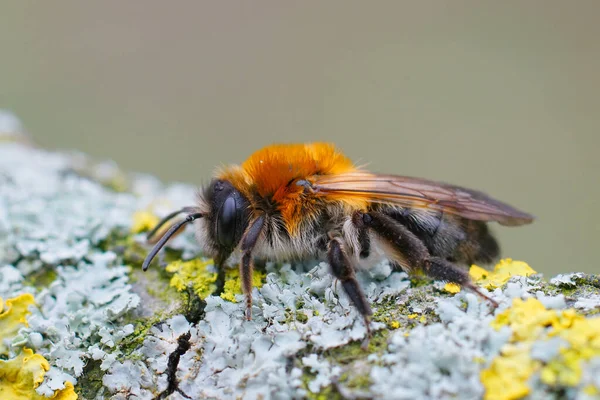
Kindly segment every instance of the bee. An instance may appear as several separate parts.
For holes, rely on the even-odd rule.
[[[409,273],[418,270],[434,279],[455,283],[477,294],[495,306],[496,302],[481,291],[471,280],[463,266],[475,263],[490,263],[499,257],[499,245],[487,227],[487,222],[497,222],[508,227],[531,223],[534,217],[477,191],[443,183],[403,176],[371,173],[357,166],[332,144],[324,143],[271,145],[256,152],[240,165],[229,166],[218,171],[215,178],[199,193],[196,204],[168,214],[148,235],[150,241],[166,222],[183,213],[185,218],[171,226],[155,245],[143,262],[143,271],[147,269],[154,257],[171,237],[190,223],[195,224],[197,240],[203,253],[213,258],[217,268],[222,268],[235,250],[242,257],[239,265],[241,284],[245,297],[245,318],[251,319],[252,295],[252,275],[255,259],[286,261],[313,259],[327,260],[332,273],[365,321],[368,330],[372,310],[356,277],[357,267],[365,268],[384,258]]]

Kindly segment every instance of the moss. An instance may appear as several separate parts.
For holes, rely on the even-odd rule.
[[[314,393],[309,390],[309,383],[317,377],[314,373],[310,372],[309,368],[304,368],[304,373],[302,377],[302,385],[306,392],[306,399],[315,400],[343,400],[344,398],[333,384],[326,387],[321,389],[320,393]]]
[[[383,354],[387,348],[390,331],[386,329],[373,332],[367,349],[363,349],[361,341],[354,341],[342,346],[326,350],[323,354],[330,363],[334,365],[346,365],[356,361],[360,361],[365,359],[366,355],[371,354]]]
[[[310,399],[321,400],[340,400],[345,399],[333,385],[329,385],[323,389],[318,394],[314,394],[310,393],[307,397]],[[313,396],[310,395],[312,394]]]
[[[101,370],[100,366],[102,362],[99,360],[93,360],[89,359],[84,368],[83,373],[78,379],[77,385],[75,387],[76,394],[82,399],[96,399],[102,390],[103,386],[102,380],[105,372]]]
[[[359,374],[354,377],[347,376],[346,380],[340,379],[340,382],[344,383],[347,388],[352,389],[366,389],[370,388],[372,382],[368,374]]]
[[[425,276],[416,272],[411,274],[410,279],[411,284],[411,288],[417,288],[431,285],[434,281],[432,279]]]
[[[181,293],[169,285],[171,274],[162,269],[153,269],[146,271],[142,271],[141,268],[133,268],[129,275],[130,281],[134,286],[137,293],[143,297],[147,295],[158,301],[152,303],[146,302],[145,306],[155,312],[170,312],[174,309],[180,308],[178,305],[182,304],[188,300],[188,296],[186,292]]]
[[[24,279],[23,284],[25,286],[31,286],[37,289],[42,289],[48,286],[57,278],[57,274],[55,270],[50,266],[44,266],[44,267],[30,274]]]
[[[595,295],[600,295],[600,284],[595,276],[585,275],[580,277],[574,276],[572,279],[573,285],[565,284],[556,285],[549,283],[541,282],[539,290],[540,290],[546,295],[551,295],[555,296],[560,294],[564,295],[567,302],[571,306],[578,300],[582,298],[588,298]],[[580,312],[586,316],[592,316],[600,313],[600,308],[594,308]]]
[[[582,275],[573,279],[577,285],[586,285],[591,286],[597,289],[600,289],[600,276],[596,275],[584,274]]]
[[[390,312],[395,309],[401,309],[406,307],[397,303],[397,298],[394,296],[389,296],[376,305],[373,316],[372,315],[372,320],[377,322],[388,323],[390,318]]]
[[[134,332],[123,339],[119,344],[119,348],[122,353],[120,359],[121,361],[127,359],[132,360],[136,358],[131,356],[135,351],[141,347],[151,328],[168,318],[168,316],[162,315],[157,315],[149,318],[126,322],[134,324]]]
[[[123,261],[127,264],[133,267],[140,268],[142,263],[146,256],[148,252],[147,248],[141,244],[135,241],[132,236],[128,236],[121,242],[124,248],[122,255]]]
[[[296,319],[298,322],[305,323],[308,321],[308,316],[304,313],[300,311],[301,312],[296,312]]]
[[[408,331],[420,324],[439,322],[439,317],[434,311],[434,304],[433,299],[429,295],[437,289],[432,285],[420,287],[416,289],[412,289],[406,298],[400,298],[396,296],[390,296],[377,305],[374,310],[373,321],[386,324],[389,330],[403,329]],[[419,310],[418,314],[414,311],[418,305]],[[447,296],[447,291],[443,293]]]
[[[173,299],[172,294],[173,290],[169,287],[165,287],[163,291],[155,287],[147,287],[147,293],[153,297],[160,300],[164,302],[167,302]]]
[[[554,296],[562,294],[567,298],[571,298],[577,296],[577,287],[573,286],[561,285],[555,285],[545,282],[541,282],[537,289],[543,293],[547,296]]]
[[[190,300],[188,295],[184,290],[181,294],[170,285],[173,275],[164,268],[152,268],[146,272],[141,269],[141,265],[148,252],[148,248],[135,240],[134,236],[122,229],[114,229],[99,245],[100,249],[107,251],[112,251],[119,255],[122,262],[130,267],[129,279],[131,284],[133,284],[140,290],[144,291],[150,296],[158,300],[165,308],[174,309],[169,305],[186,303]],[[168,262],[174,262],[180,260],[182,253],[181,251],[168,248],[164,248],[162,254],[163,259]],[[135,285],[138,283],[144,283],[140,285]]]
[[[165,305],[171,305],[171,308],[166,307],[159,311],[155,310],[152,316],[148,318],[131,316],[126,317],[123,323],[124,325],[130,323],[134,325],[134,332],[126,337],[118,344],[122,353],[121,360],[127,359],[131,360],[135,358],[131,355],[141,347],[151,328],[177,314],[183,314],[190,323],[198,323],[204,316],[204,308],[206,303],[197,297],[194,292],[190,290],[179,293],[175,289],[156,280],[150,280],[156,284],[157,289],[153,290],[150,286],[146,285],[147,293],[163,301]]]

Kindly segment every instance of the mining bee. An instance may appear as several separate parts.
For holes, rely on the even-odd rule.
[[[458,266],[492,262],[499,257],[499,246],[485,223],[494,221],[507,226],[515,226],[532,223],[532,216],[475,190],[413,177],[372,173],[358,167],[332,144],[323,143],[271,145],[255,152],[243,164],[226,167],[217,172],[216,176],[199,194],[196,204],[168,214],[148,235],[151,241],[164,224],[178,215],[185,214],[185,219],[173,224],[155,244],[143,263],[144,271],[168,240],[188,223],[194,223],[198,242],[203,254],[213,257],[217,268],[221,268],[234,251],[239,251],[241,258],[239,265],[241,281],[246,300],[245,318],[251,320],[252,292],[252,275],[255,259],[282,261],[320,259],[328,261],[331,271],[364,319],[368,330],[372,310],[354,274],[358,266],[367,268],[383,258],[408,272],[418,270],[435,279],[455,283],[474,292],[495,306],[496,302],[481,291],[471,280],[467,271]]]

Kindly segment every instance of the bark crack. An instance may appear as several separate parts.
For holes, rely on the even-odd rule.
[[[178,338],[178,346],[176,350],[169,355],[167,370],[166,370],[168,378],[168,388],[158,396],[157,399],[161,400],[166,398],[174,392],[176,391],[186,398],[190,398],[179,389],[176,375],[177,369],[181,356],[189,350],[191,346],[190,341],[191,333],[187,332]]]

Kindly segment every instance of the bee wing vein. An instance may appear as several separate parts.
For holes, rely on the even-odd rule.
[[[468,219],[487,221],[496,221],[504,225],[522,225],[534,221],[532,216],[509,205],[494,199],[481,192],[453,185],[416,178],[392,175],[384,175],[362,172],[333,175],[314,176],[311,181],[315,190],[324,194],[333,193],[366,198],[372,202],[392,204],[407,207],[416,207],[427,208],[455,214]]]

